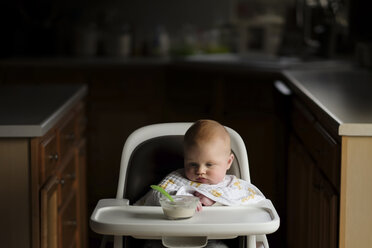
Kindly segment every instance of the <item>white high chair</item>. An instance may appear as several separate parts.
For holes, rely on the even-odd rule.
[[[230,239],[239,236],[245,236],[247,241],[239,241],[239,245],[251,248],[256,247],[256,241],[265,247],[269,246],[265,235],[275,232],[279,227],[280,219],[270,200],[265,200],[251,206],[217,207],[206,207],[200,212],[196,213],[192,218],[183,220],[168,220],[164,218],[161,207],[157,206],[130,206],[150,189],[149,185],[159,183],[163,177],[175,169],[183,167],[183,136],[192,123],[165,123],[151,125],[140,128],[131,134],[126,141],[122,153],[118,186],[115,199],[103,199],[99,201],[90,218],[90,226],[97,233],[108,235],[114,235],[114,247],[119,248],[123,246],[123,236],[131,236],[137,239],[161,239],[165,247],[202,247],[206,245],[209,239]],[[246,181],[250,182],[248,158],[244,143],[239,134],[230,128],[226,127],[231,139],[231,149],[235,156],[234,161],[228,173],[233,174]],[[153,160],[153,164],[147,160]]]

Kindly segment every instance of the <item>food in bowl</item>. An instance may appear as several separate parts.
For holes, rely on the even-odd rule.
[[[160,200],[160,204],[163,210],[165,216],[169,219],[183,219],[190,218],[194,215],[197,205],[199,201],[199,198],[194,196],[178,195],[180,196],[173,196],[174,202],[169,199],[165,197],[161,197]]]

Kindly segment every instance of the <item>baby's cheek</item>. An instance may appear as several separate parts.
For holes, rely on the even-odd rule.
[[[188,170],[185,169],[185,175],[187,179],[192,181],[193,177],[192,179],[192,173]]]
[[[213,181],[212,184],[217,184],[221,182],[224,178],[224,174],[220,173],[213,173],[211,176],[212,179],[213,177]]]

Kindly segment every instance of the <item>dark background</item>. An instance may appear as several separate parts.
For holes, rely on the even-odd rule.
[[[240,0],[230,1],[226,0],[182,1],[161,0],[155,1],[102,1],[98,0],[90,1],[79,0],[75,1],[47,0],[19,0],[13,1],[7,0],[0,3],[0,20],[1,38],[0,57],[4,58],[15,57],[74,57],[79,56],[79,37],[85,30],[94,29],[98,36],[99,44],[96,56],[113,56],[104,52],[103,43],[106,38],[121,32],[125,29],[131,33],[133,39],[132,56],[148,56],[158,26],[166,29],[170,37],[173,41],[189,28],[198,33],[224,25],[236,28],[241,24],[257,16],[266,14],[280,16],[285,22],[282,34],[282,46],[280,52],[291,55],[302,55],[307,53],[313,55],[330,57],[341,54],[352,54],[357,42],[370,42],[372,37],[371,22],[371,3],[366,0],[339,0],[317,1],[288,0],[284,1],[267,0],[263,1],[251,0]],[[320,46],[315,49],[307,42],[306,37],[320,42]],[[305,2],[314,3],[306,6]]]

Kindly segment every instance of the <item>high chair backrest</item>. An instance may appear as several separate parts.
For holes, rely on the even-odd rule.
[[[116,198],[120,199],[124,198],[129,199],[131,204],[136,201],[150,189],[149,185],[158,183],[170,172],[183,167],[183,137],[188,128],[194,123],[171,123],[155,124],[143,127],[133,132],[127,139],[123,148],[121,160],[119,179]],[[227,174],[233,174],[246,181],[250,182],[249,166],[247,152],[243,141],[239,134],[229,127],[225,127],[230,135],[231,141],[231,149],[235,157],[234,161]]]

